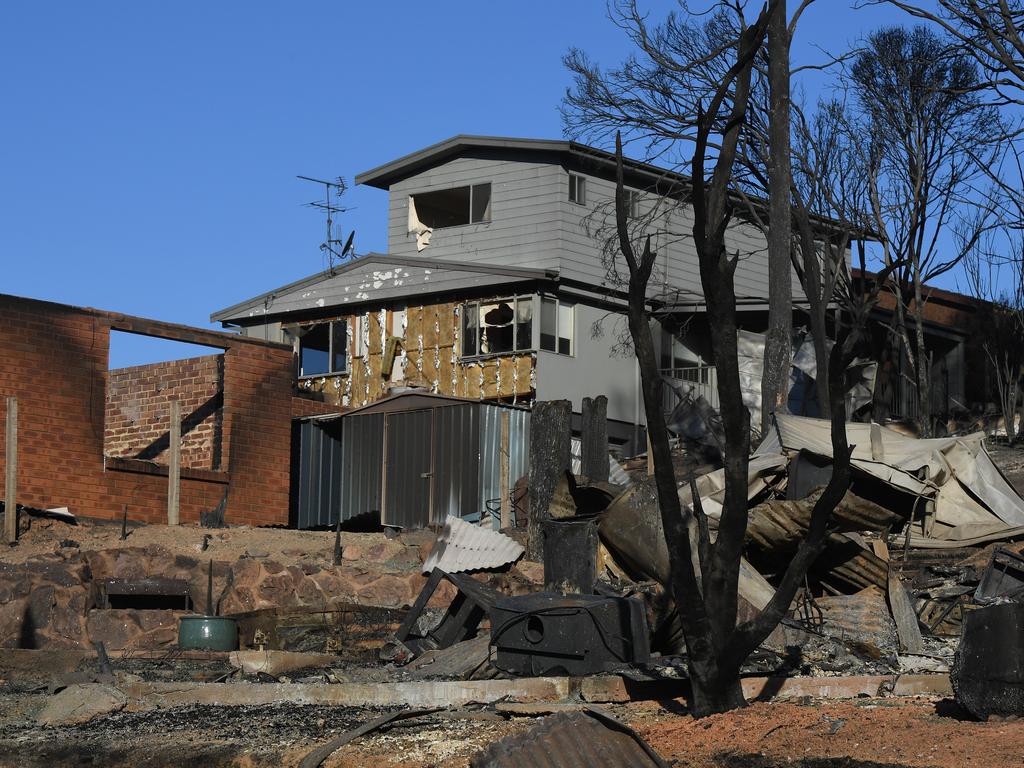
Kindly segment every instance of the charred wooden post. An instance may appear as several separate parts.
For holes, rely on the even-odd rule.
[[[179,525],[180,469],[181,420],[179,401],[173,399],[170,404],[169,449],[167,509],[168,525]]]
[[[501,413],[500,430],[499,484],[500,506],[500,529],[510,528],[512,524],[512,507],[510,489],[511,485],[510,470],[510,415],[506,409]]]
[[[6,471],[5,490],[5,536],[8,543],[13,545],[17,540],[18,526],[17,512],[17,397],[7,397],[7,406],[5,450],[5,467]]]
[[[531,415],[529,463],[529,488],[530,508],[529,512],[527,558],[534,561],[542,560],[543,540],[540,523],[549,518],[548,508],[563,472],[570,468],[571,418],[571,403],[566,400],[536,402]]]
[[[590,482],[606,482],[609,476],[607,414],[607,397],[603,395],[594,398],[583,398],[582,405],[581,445],[581,475]]]

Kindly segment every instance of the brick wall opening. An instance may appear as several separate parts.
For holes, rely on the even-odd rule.
[[[220,470],[223,466],[224,353],[194,355],[196,351],[207,352],[209,348],[161,339],[145,339],[150,343],[140,348],[137,337],[130,339],[131,346],[126,355],[120,338],[133,335],[112,331],[110,361],[162,358],[151,362],[108,369],[104,415],[104,455],[111,458],[136,459],[166,466],[169,460],[170,416],[171,402],[176,399],[180,403],[181,423],[181,466],[186,469]]]

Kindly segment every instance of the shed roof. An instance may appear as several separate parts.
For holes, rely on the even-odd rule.
[[[389,395],[364,406],[347,411],[342,416],[377,413],[386,413],[473,404],[478,404],[482,402],[487,405],[524,410],[529,410],[520,406],[513,406],[509,404],[438,394],[425,389],[410,389]]]
[[[557,270],[532,269],[379,254],[368,254],[331,270],[322,271],[210,314],[211,321],[227,323],[284,316],[290,313],[314,311],[323,308],[402,299],[412,295],[433,294],[548,279],[558,279]]]

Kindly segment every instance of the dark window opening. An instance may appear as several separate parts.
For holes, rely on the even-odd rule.
[[[549,297],[542,297],[541,308],[540,349],[550,351],[565,355],[573,355],[574,323],[574,305]]]
[[[584,205],[586,196],[585,194],[586,186],[586,181],[585,177],[575,174],[569,174],[569,192],[568,197],[569,201],[577,204]]]
[[[347,368],[347,321],[339,320],[310,326],[300,331],[299,344],[299,376],[314,376],[345,372]]]
[[[414,206],[416,218],[425,226],[435,229],[474,223],[489,222],[491,218],[491,183],[487,183],[431,192],[420,193],[412,196],[410,204]]]
[[[463,305],[462,340],[462,353],[464,357],[525,351],[532,348],[532,297],[518,297],[486,302],[475,302]]]

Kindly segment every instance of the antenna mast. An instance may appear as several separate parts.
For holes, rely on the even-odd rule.
[[[346,212],[348,209],[332,201],[332,189],[335,190],[335,199],[339,198],[348,189],[343,177],[338,177],[333,181],[329,181],[305,176],[297,175],[298,179],[322,185],[324,186],[325,194],[324,200],[307,203],[308,207],[316,208],[324,211],[326,216],[326,231],[325,240],[320,246],[320,250],[326,254],[328,259],[328,270],[333,269],[335,258],[342,262],[348,255],[354,255],[353,246],[354,230],[350,235],[346,242],[334,237],[333,222],[333,214]]]

